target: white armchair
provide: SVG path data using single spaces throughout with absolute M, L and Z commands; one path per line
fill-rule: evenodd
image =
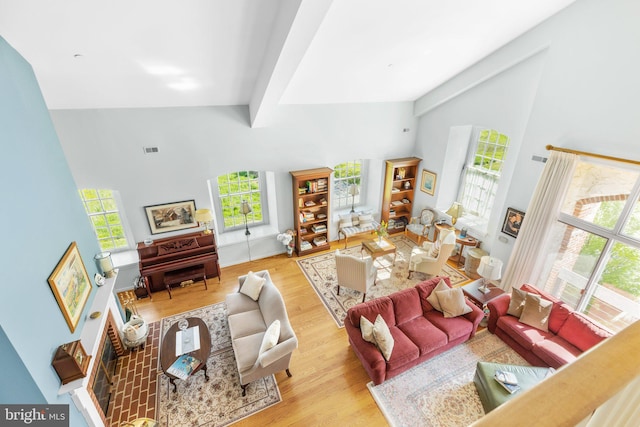
M 341 254 L 339 250 L 336 250 L 335 257 L 338 286 L 337 294 L 339 295 L 341 286 L 347 287 L 359 291 L 363 293 L 363 303 L 368 290 L 376 281 L 377 270 L 373 264 L 373 259 L 369 256 L 362 258 L 344 254 Z
M 422 239 L 429 240 L 429 234 L 430 230 L 433 226 L 437 217 L 435 211 L 429 208 L 426 208 L 421 211 L 420 217 L 412 217 L 409 223 L 405 228 L 405 234 L 407 237 L 409 232 L 410 233 L 417 235 L 417 242 L 420 246 Z
M 450 230 L 442 230 L 439 234 L 438 242 L 424 242 L 422 247 L 417 247 L 413 248 L 410 258 L 409 265 L 409 271 L 408 278 L 411 278 L 411 272 L 416 271 L 432 276 L 439 274 L 447 260 L 451 255 L 455 247 L 456 236 L 454 231 Z M 433 256 L 434 245 L 439 244 L 439 250 L 436 257 Z

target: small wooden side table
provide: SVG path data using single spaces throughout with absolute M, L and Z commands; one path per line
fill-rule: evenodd
M 361 253 L 365 251 L 371 255 L 373 262 L 377 258 L 389 254 L 393 254 L 394 256 L 392 266 L 395 262 L 396 256 L 396 247 L 391 241 L 384 237 L 380 239 L 370 240 L 366 240 L 362 242 Z
M 450 257 L 451 260 L 456 262 L 457 269 L 459 269 L 465 259 L 463 255 L 464 250 L 465 246 L 469 246 L 471 248 L 475 248 L 478 244 L 478 240 L 470 236 L 460 237 L 459 231 L 456 229 L 456 244 L 460 244 L 460 249 L 457 255 Z
M 478 289 L 483 283 L 484 279 L 480 279 L 475 281 L 461 287 L 465 296 L 475 305 L 484 310 L 488 302 L 505 293 L 502 289 L 492 284 L 487 285 L 490 292 L 484 293 Z

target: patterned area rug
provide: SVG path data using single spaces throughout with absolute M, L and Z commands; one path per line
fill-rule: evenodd
M 452 427 L 461 427 L 469 425 L 484 415 L 484 411 L 473 382 L 477 361 L 483 361 L 528 366 L 527 362 L 495 335 L 483 329 L 472 339 L 445 352 L 377 386 L 370 382 L 368 387 L 380 409 L 391 426 Z
M 298 265 L 339 327 L 344 327 L 344 320 L 348 309 L 362 301 L 362 293 L 345 287 L 341 288 L 340 295 L 336 295 L 337 285 L 334 251 L 298 260 Z M 376 284 L 372 286 L 366 296 L 366 300 L 386 295 L 413 286 L 429 277 L 422 273 L 414 272 L 411 279 L 408 279 L 408 263 L 411 251 L 415 244 L 403 235 L 398 235 L 390 238 L 396 247 L 396 257 L 393 263 L 393 254 L 376 258 L 375 265 L 378 269 Z M 446 264 L 441 274 L 449 277 L 453 286 L 468 280 L 466 276 Z M 361 244 L 345 249 L 340 249 L 341 253 L 360 256 Z
M 274 375 L 253 382 L 248 385 L 246 397 L 243 397 L 228 328 L 226 306 L 223 302 L 165 318 L 160 321 L 161 337 L 176 322 L 185 317 L 199 317 L 208 325 L 212 343 L 212 351 L 207 363 L 207 371 L 210 379 L 207 383 L 202 372 L 198 372 L 185 380 L 176 379 L 177 393 L 173 393 L 173 387 L 166 376 L 161 373 L 158 379 L 158 409 L 156 417 L 160 426 L 174 427 L 185 426 L 202 426 L 211 427 L 226 426 L 260 411 L 281 401 L 281 397 Z

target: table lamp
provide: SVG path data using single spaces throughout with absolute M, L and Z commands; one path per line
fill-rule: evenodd
M 503 263 L 500 259 L 487 256 L 482 256 L 477 272 L 483 279 L 483 284 L 477 289 L 483 293 L 489 293 L 488 283 L 493 280 L 497 280 L 501 278 L 501 271 Z
M 463 209 L 462 205 L 458 202 L 454 202 L 451 206 L 446 212 L 447 215 L 451 216 L 452 225 L 455 225 L 456 222 L 458 217 L 462 216 L 463 210 Z
M 251 234 L 248 228 L 247 217 L 248 214 L 252 212 L 251 206 L 249 204 L 246 200 L 242 200 L 240 208 L 240 212 L 244 215 L 245 225 L 245 235 L 249 236 Z
M 205 231 L 204 229 L 204 234 L 209 234 L 212 232 L 208 227 L 209 223 L 213 218 L 212 214 L 210 209 L 197 209 L 195 212 L 195 218 L 201 226 L 202 226 L 204 222 Z
M 359 188 L 357 184 L 351 184 L 348 189 L 348 194 L 352 196 L 352 206 L 351 213 L 355 212 L 354 208 L 355 200 L 355 196 L 359 194 Z

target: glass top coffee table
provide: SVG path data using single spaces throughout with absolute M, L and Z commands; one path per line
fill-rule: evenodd
M 198 366 L 192 366 L 188 376 L 192 375 L 202 369 L 206 381 L 210 380 L 208 378 L 206 363 L 211 351 L 211 340 L 208 328 L 202 319 L 191 317 L 186 319 L 188 323 L 188 328 L 198 327 L 197 335 L 198 345 L 194 345 L 196 342 L 181 343 L 181 345 L 193 345 L 198 348 L 186 353 L 199 361 Z M 178 392 L 175 379 L 180 379 L 179 376 L 169 373 L 173 364 L 178 360 L 180 356 L 176 354 L 176 336 L 178 332 L 182 332 L 179 327 L 179 322 L 177 322 L 168 329 L 163 338 L 160 350 L 160 361 L 161 367 L 164 373 L 169 379 L 174 388 L 174 392 Z
M 382 239 L 368 240 L 362 241 L 361 252 L 367 252 L 372 258 L 374 262 L 376 258 L 386 255 L 391 254 L 395 255 L 394 256 L 392 266 L 395 262 L 396 256 L 396 247 L 391 241 L 384 237 L 380 238 Z

